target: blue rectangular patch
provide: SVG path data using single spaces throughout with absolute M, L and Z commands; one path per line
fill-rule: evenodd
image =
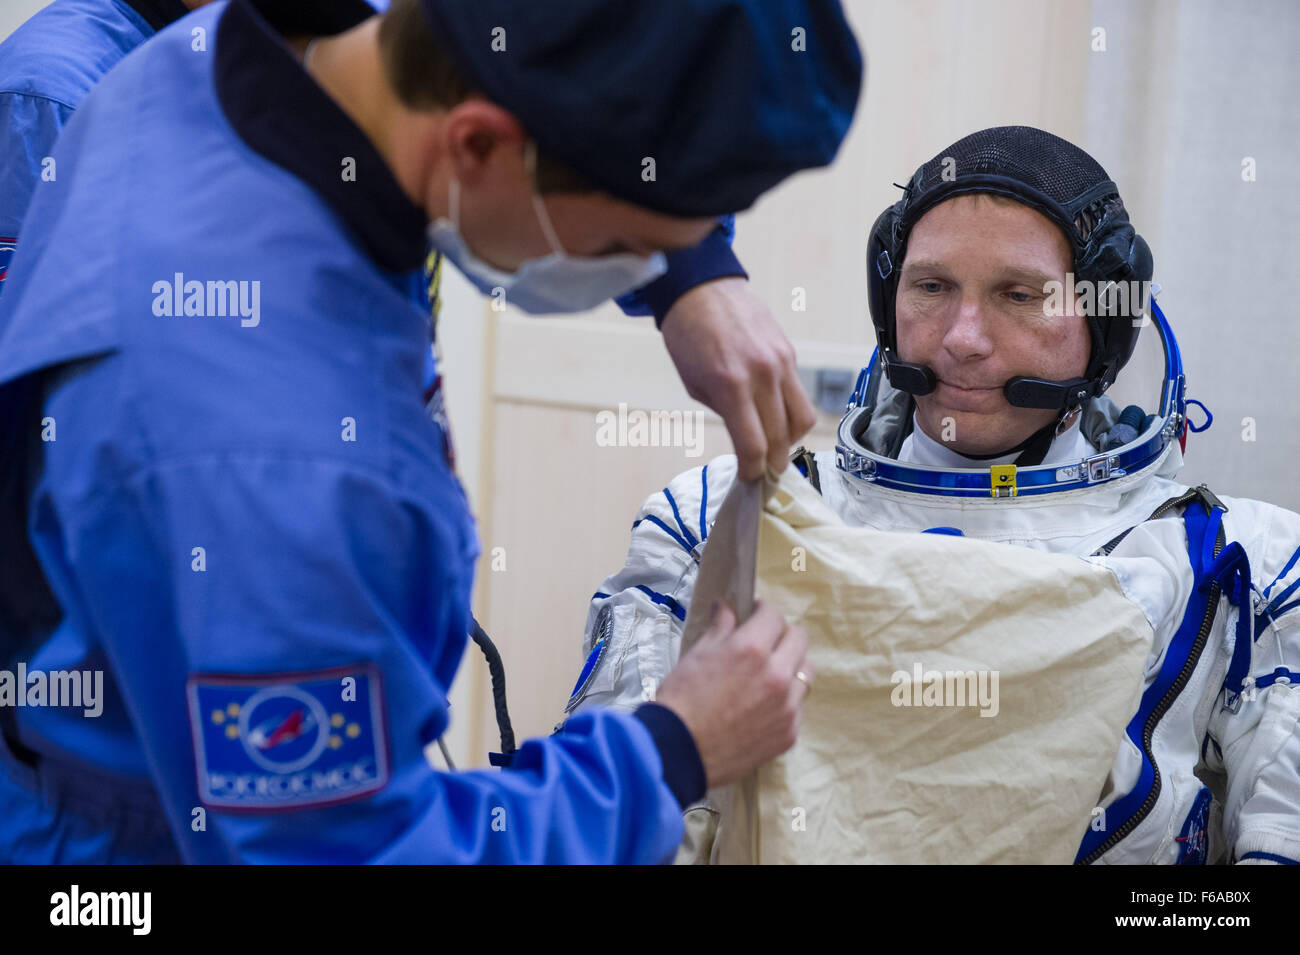
M 389 776 L 380 673 L 374 666 L 362 665 L 320 671 L 249 676 L 197 674 L 188 679 L 187 690 L 200 798 L 206 806 L 242 810 L 294 810 L 350 800 L 383 788 Z

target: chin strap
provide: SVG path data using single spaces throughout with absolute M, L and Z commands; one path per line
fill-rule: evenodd
M 975 461 L 989 460 L 1020 452 L 1018 456 L 1012 463 L 1019 467 L 1031 467 L 1041 464 L 1056 437 L 1068 429 L 1080 415 L 1081 409 L 1076 407 L 1059 415 L 1056 421 L 1051 422 L 1037 430 L 1017 445 L 995 452 L 983 454 L 973 454 L 959 452 L 962 456 Z
M 962 453 L 964 457 L 979 461 L 993 459 L 1017 452 L 1021 452 L 1013 463 L 1018 467 L 1027 467 L 1039 465 L 1046 455 L 1059 430 L 1060 420 L 1050 423 L 1039 429 L 1023 441 L 1013 447 L 989 454 L 970 454 Z

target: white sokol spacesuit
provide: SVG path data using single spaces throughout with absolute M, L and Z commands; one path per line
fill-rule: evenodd
M 1075 861 L 1119 864 L 1300 863 L 1300 514 L 1176 482 L 1188 427 L 1181 360 L 1173 333 L 1153 299 L 1145 324 L 1149 374 L 1131 365 L 1121 385 L 1150 385 L 1151 415 L 1095 391 L 1051 433 L 1051 442 L 1031 466 L 1015 466 L 1016 453 L 985 461 L 963 458 L 914 427 L 912 395 L 894 386 L 888 369 L 890 341 L 877 326 L 882 347 L 862 373 L 839 429 L 836 450 L 796 454 L 795 463 L 847 525 L 887 531 L 952 533 L 1059 554 L 1102 555 L 1128 597 L 1141 607 L 1155 632 L 1141 697 L 1097 802 L 1105 825 L 1079 820 L 1083 839 Z M 735 457 L 725 456 L 679 475 L 644 502 L 635 521 L 626 565 L 603 582 L 590 605 L 584 648 L 587 659 L 565 715 L 596 705 L 631 709 L 649 697 L 678 659 L 684 625 L 709 529 L 736 476 Z M 688 830 L 708 829 L 711 805 L 688 809 Z

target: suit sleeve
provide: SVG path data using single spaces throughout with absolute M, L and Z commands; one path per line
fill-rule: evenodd
M 748 277 L 732 249 L 735 230 L 733 216 L 725 216 L 719 219 L 717 227 L 695 247 L 666 254 L 668 269 L 664 275 L 642 288 L 628 293 L 615 300 L 626 314 L 633 316 L 653 315 L 658 328 L 675 301 L 692 288 L 711 280 L 731 276 Z
M 682 835 L 681 805 L 703 791 L 703 771 L 686 728 L 665 708 L 583 714 L 559 736 L 525 742 L 510 771 L 436 772 L 422 752 L 448 725 L 447 690 L 464 648 L 469 582 L 477 542 L 453 517 L 457 502 L 434 508 L 428 498 L 337 456 L 250 454 L 161 462 L 123 478 L 120 485 L 58 502 L 82 610 L 96 625 L 187 862 L 658 863 L 670 858 Z
M 623 568 L 603 581 L 590 606 L 583 648 L 586 660 L 564 714 L 561 729 L 590 713 L 634 710 L 653 698 L 658 686 L 676 664 L 680 654 L 685 621 L 709 529 L 735 478 L 735 456 L 728 455 L 677 476 L 668 486 L 644 500 L 633 523 L 627 559 Z M 674 860 L 679 864 L 704 864 L 710 860 L 719 814 L 707 798 L 687 807 L 683 816 L 684 837 Z
M 628 711 L 650 699 L 679 658 L 684 625 L 709 528 L 736 475 L 734 455 L 725 455 L 702 467 L 684 472 L 643 502 L 633 522 L 626 562 L 621 569 L 604 580 L 591 600 L 582 651 L 586 660 L 565 711 L 566 717 L 598 706 Z
M 59 133 L 74 111 L 63 103 L 43 97 L 14 92 L 0 92 L 0 293 L 3 289 L 9 260 L 19 236 L 20 226 L 34 191 L 41 180 L 44 159 L 48 157 Z
M 1250 653 L 1249 679 L 1237 710 L 1217 708 L 1210 723 L 1206 754 L 1214 768 L 1226 771 L 1227 789 L 1224 810 L 1224 828 L 1233 861 L 1246 864 L 1300 864 L 1300 571 L 1300 516 L 1279 508 L 1271 508 L 1270 533 L 1255 554 L 1253 607 L 1255 640 Z M 1235 631 L 1237 611 L 1228 620 L 1229 633 Z

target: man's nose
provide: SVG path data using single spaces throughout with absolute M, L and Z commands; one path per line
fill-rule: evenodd
M 943 340 L 943 345 L 956 359 L 963 360 L 986 357 L 992 353 L 992 344 L 983 307 L 977 299 L 963 298 L 957 307 L 956 312 Z

